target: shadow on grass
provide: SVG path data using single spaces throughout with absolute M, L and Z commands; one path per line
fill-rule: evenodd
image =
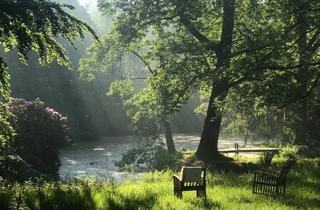
M 259 168 L 259 164 L 252 163 L 248 162 L 243 162 L 235 159 L 231 157 L 226 156 L 222 154 L 218 154 L 217 156 L 201 158 L 200 160 L 206 165 L 209 171 L 218 172 L 233 172 L 239 174 L 247 173 L 251 171 L 255 170 Z M 195 155 L 193 159 L 198 160 L 196 159 L 200 159 Z
M 8 194 L 10 197 L 7 204 L 7 209 L 19 209 L 52 210 L 69 210 L 73 209 L 78 210 L 91 210 L 95 209 L 95 204 L 92 198 L 91 188 L 85 183 L 80 183 L 76 182 L 72 183 L 61 184 L 61 183 L 37 185 L 31 184 L 26 184 L 21 187 L 19 186 L 12 188 L 10 193 Z
M 134 196 L 126 197 L 120 194 L 115 193 L 111 196 L 106 198 L 106 203 L 108 206 L 107 205 L 106 209 L 115 210 L 125 210 L 144 209 L 151 209 L 155 204 L 157 199 L 157 195 L 153 193 L 149 193 L 145 196 L 137 197 Z
M 319 209 L 320 205 L 320 197 L 316 198 L 302 198 L 291 194 L 289 195 L 283 195 L 278 197 L 274 197 L 274 200 L 285 205 L 293 207 L 295 209 Z
M 0 194 L 0 209 L 9 209 L 10 198 L 10 194 L 6 191 L 8 190 L 5 190 L 1 189 Z
M 202 199 L 198 198 L 200 199 L 195 199 L 188 201 L 187 202 L 193 205 L 202 209 L 217 209 L 221 208 L 221 204 L 218 202 L 213 201 L 209 199 L 205 200 L 206 199 Z

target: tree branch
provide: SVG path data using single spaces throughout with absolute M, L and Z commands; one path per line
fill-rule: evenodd
M 198 30 L 187 17 L 187 16 L 184 12 L 185 8 L 181 5 L 179 5 L 183 3 L 178 3 L 178 1 L 173 1 L 173 3 L 176 7 L 177 12 L 179 17 L 180 17 L 181 22 L 186 28 L 198 41 L 206 46 L 206 48 L 210 50 L 215 52 L 216 54 L 219 53 L 219 43 L 216 43 L 212 41 Z
M 293 98 L 289 100 L 280 106 L 277 106 L 278 109 L 280 109 L 284 108 L 290 104 L 294 103 L 305 98 L 309 96 L 317 85 L 320 78 L 320 73 L 318 73 L 318 74 L 312 84 L 312 85 L 308 91 L 304 94 Z
M 139 58 L 145 65 L 151 74 L 154 74 L 154 72 L 147 61 L 143 58 L 140 54 L 133 50 L 130 51 Z

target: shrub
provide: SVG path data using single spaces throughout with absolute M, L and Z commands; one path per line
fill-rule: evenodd
M 170 168 L 171 169 L 175 168 L 181 155 L 180 153 L 171 155 L 168 152 L 164 147 L 160 145 L 156 145 L 155 142 L 146 142 L 145 144 L 137 148 L 134 148 L 128 151 L 127 153 L 123 154 L 122 158 L 120 161 L 116 162 L 116 165 L 122 169 L 127 171 L 128 167 L 129 168 L 134 170 L 134 168 L 142 165 L 146 165 L 150 168 L 152 169 L 161 170 Z
M 59 150 L 63 144 L 64 144 L 69 140 L 68 135 L 68 128 L 66 122 L 67 119 L 55 110 L 45 106 L 44 102 L 38 99 L 31 101 L 27 101 L 23 99 L 12 98 L 6 105 L 12 113 L 14 115 L 10 118 L 10 122 L 16 132 L 16 136 L 14 138 L 14 144 L 17 153 L 20 157 L 33 166 L 33 168 L 41 172 L 54 176 L 56 176 L 60 165 L 59 156 Z
M 292 145 L 288 145 L 284 147 L 282 147 L 280 152 L 279 157 L 285 160 L 290 158 L 291 159 L 297 159 L 298 157 L 299 146 Z
M 161 146 L 158 146 L 155 151 L 155 154 L 153 162 L 153 168 L 157 170 L 170 169 L 174 169 L 177 167 L 178 161 L 178 160 L 182 158 L 181 153 L 173 154 L 169 154 L 168 151 Z

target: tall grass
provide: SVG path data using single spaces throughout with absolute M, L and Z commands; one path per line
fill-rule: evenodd
M 208 182 L 207 191 L 207 202 L 200 198 L 196 198 L 195 192 L 184 192 L 182 200 L 173 196 L 172 171 L 146 173 L 140 181 L 128 181 L 122 184 L 97 182 L 92 180 L 75 181 L 67 183 L 54 183 L 50 182 L 39 184 L 28 182 L 21 185 L 17 184 L 10 186 L 2 186 L 0 194 L 0 209 L 41 209 L 48 210 L 53 209 L 58 210 L 123 209 L 236 209 L 320 209 L 320 158 L 314 159 L 299 159 L 296 165 L 289 174 L 288 183 L 288 189 L 286 194 L 281 196 L 269 196 L 252 194 L 251 189 L 252 174 L 237 174 L 229 172 L 223 173 L 209 173 L 207 178 Z M 273 168 L 280 167 L 283 160 L 279 159 L 275 159 Z

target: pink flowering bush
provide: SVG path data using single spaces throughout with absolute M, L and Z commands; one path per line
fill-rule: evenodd
M 69 140 L 68 135 L 67 118 L 62 116 L 60 113 L 53 109 L 45 106 L 44 102 L 39 99 L 35 99 L 34 101 L 29 101 L 19 98 L 12 98 L 6 105 L 13 115 L 10 120 L 11 124 L 16 132 L 14 139 L 14 145 L 19 156 L 34 167 L 33 168 L 41 172 L 57 177 L 60 164 L 59 157 L 59 149 Z

